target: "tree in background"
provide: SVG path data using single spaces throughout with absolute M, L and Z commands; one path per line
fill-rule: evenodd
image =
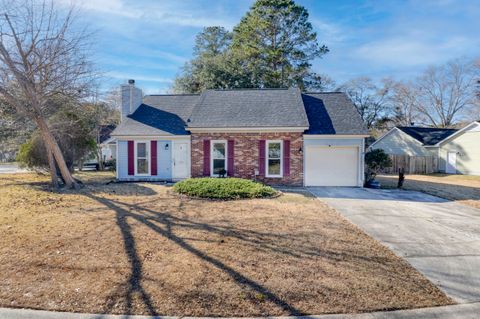
M 418 111 L 419 104 L 417 88 L 411 83 L 397 82 L 392 85 L 391 90 L 390 101 L 393 113 L 391 119 L 394 125 L 399 126 L 412 126 L 422 124 L 424 123 L 423 119 Z
M 318 45 L 317 35 L 308 19 L 309 15 L 307 9 L 297 4 L 292 0 L 257 0 L 235 28 L 233 32 L 232 48 L 233 54 L 247 71 L 252 87 L 270 87 L 275 88 L 296 86 L 304 88 L 304 79 L 310 74 L 311 61 L 322 56 L 329 51 L 325 45 Z
M 74 25 L 75 17 L 71 9 L 64 15 L 56 9 L 53 1 L 1 0 L 0 31 L 0 98 L 15 107 L 15 113 L 25 116 L 35 123 L 44 143 L 53 185 L 58 187 L 57 168 L 65 185 L 70 188 L 76 188 L 77 184 L 70 172 L 59 144 L 55 137 L 47 120 L 49 114 L 54 107 L 49 103 L 58 97 L 67 98 L 71 100 L 80 98 L 88 93 L 93 74 L 89 57 L 88 47 L 90 34 Z
M 18 150 L 18 145 L 22 144 L 28 139 L 35 128 L 29 119 L 19 115 L 15 111 L 15 107 L 0 97 L 0 162 L 7 162 L 14 161 Z
M 336 90 L 337 86 L 336 81 L 329 76 L 325 74 L 318 74 L 312 72 L 307 75 L 303 80 L 303 91 L 310 92 L 332 92 Z
M 116 115 L 118 111 L 112 111 L 110 106 L 103 102 L 95 103 L 85 103 L 75 104 L 67 100 L 58 100 L 50 103 L 57 105 L 56 112 L 48 118 L 47 122 L 51 131 L 59 145 L 64 157 L 67 166 L 71 173 L 75 164 L 81 165 L 84 160 L 93 154 L 97 154 L 97 139 L 99 131 L 104 123 L 116 123 L 118 120 Z M 21 145 L 19 154 L 17 159 L 20 164 L 29 168 L 38 169 L 44 169 L 48 167 L 48 157 L 46 151 L 46 147 L 39 130 L 35 130 L 28 141 Z
M 110 131 L 120 123 L 120 116 L 121 98 L 119 89 L 112 89 L 107 92 L 103 98 L 96 97 L 90 102 L 86 104 L 92 120 L 93 122 L 93 128 L 89 135 L 93 136 L 96 145 L 94 153 L 100 170 L 104 170 L 104 160 L 102 157 L 102 153 L 101 138 L 105 131 Z M 80 160 L 79 166 L 84 163 Z
M 477 87 L 479 76 L 478 68 L 476 68 L 474 62 L 463 59 L 457 59 L 440 66 L 430 67 L 415 82 L 418 99 L 417 109 L 420 114 L 426 118 L 430 125 L 437 127 L 450 127 L 458 121 L 462 115 L 470 111 L 475 107 L 475 91 Z
M 215 26 L 205 28 L 196 36 L 193 57 L 191 61 L 187 62 L 183 68 L 182 74 L 176 77 L 174 84 L 174 91 L 179 92 L 198 93 L 206 89 L 221 88 L 227 88 L 231 86 L 234 81 L 234 73 L 229 67 L 229 54 L 228 49 L 231 42 L 231 33 L 222 27 Z
M 311 72 L 311 62 L 327 53 L 329 49 L 324 45 L 319 45 L 317 35 L 308 19 L 308 11 L 303 7 L 297 4 L 292 0 L 257 0 L 231 33 L 221 27 L 207 27 L 197 36 L 194 49 L 194 58 L 184 66 L 181 74 L 176 78 L 174 85 L 174 91 L 179 92 L 198 93 L 205 89 L 224 88 L 263 88 L 298 87 L 304 90 L 312 88 L 326 87 L 330 82 L 326 77 Z
M 363 120 L 369 129 L 373 129 L 376 124 L 383 123 L 389 119 L 390 112 L 389 97 L 390 89 L 392 85 L 392 80 L 386 80 L 382 81 L 382 86 L 379 86 L 373 82 L 369 77 L 360 77 L 351 80 L 345 83 L 338 88 L 339 91 L 344 91 L 349 96 Z

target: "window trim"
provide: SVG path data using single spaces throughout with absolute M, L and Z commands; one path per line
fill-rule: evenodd
M 283 147 L 283 140 L 267 140 L 265 144 L 266 149 L 265 152 L 265 176 L 269 178 L 283 178 L 283 164 L 284 160 Z M 280 159 L 279 157 L 280 163 L 280 174 L 269 174 L 268 165 L 269 159 L 269 152 L 268 152 L 270 143 L 271 144 L 275 144 L 278 143 L 280 144 Z M 274 159 L 278 159 L 276 158 L 271 158 Z
M 134 145 L 134 175 L 137 176 L 150 176 L 151 174 L 151 148 L 150 146 L 151 142 L 147 140 L 135 140 Z M 138 146 L 136 146 L 140 143 L 145 143 L 146 145 L 146 151 L 147 155 L 145 158 L 147 161 L 148 172 L 146 173 L 138 173 Z M 144 160 L 144 157 L 139 158 Z
M 214 155 L 214 144 L 219 143 L 221 143 L 225 145 L 225 156 L 224 160 L 225 164 L 225 169 L 228 173 L 228 141 L 226 140 L 211 140 L 210 143 L 210 176 L 213 177 L 217 177 L 220 175 L 218 174 L 214 174 L 214 167 L 213 162 L 214 164 L 214 159 L 218 159 L 219 158 L 214 158 L 213 153 Z

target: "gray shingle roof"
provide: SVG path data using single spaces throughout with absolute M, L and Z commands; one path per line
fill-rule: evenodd
M 302 94 L 303 102 L 309 121 L 310 127 L 304 134 L 322 134 L 367 135 L 369 134 L 359 114 L 351 101 L 344 92 L 329 92 L 327 93 L 306 93 Z
M 457 129 L 436 128 L 420 127 L 396 127 L 410 136 L 414 138 L 423 144 L 429 146 L 434 145 L 448 137 L 458 131 Z
M 349 98 L 344 93 L 309 93 L 301 94 L 298 89 L 241 89 L 239 90 L 209 90 L 200 95 L 196 94 L 188 95 L 149 95 L 144 97 L 143 103 L 134 113 L 130 115 L 112 132 L 111 136 L 127 135 L 131 136 L 160 135 L 186 135 L 191 133 L 185 128 L 210 128 L 289 127 L 309 128 L 305 134 L 336 134 L 359 135 L 368 134 L 364 124 Z
M 186 95 L 149 95 L 144 97 L 143 102 L 134 113 L 128 116 L 114 131 L 111 135 L 129 135 L 133 136 L 150 135 L 186 135 L 191 134 L 185 128 L 187 120 L 191 113 L 194 106 L 200 97 L 198 94 Z
M 301 95 L 299 89 L 242 89 L 238 90 L 208 90 L 203 93 L 198 103 L 193 110 L 188 127 L 191 128 L 227 128 L 250 127 L 308 127 L 308 120 L 302 104 Z

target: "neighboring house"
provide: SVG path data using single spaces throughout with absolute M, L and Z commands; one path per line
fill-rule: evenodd
M 131 79 L 128 85 L 122 86 L 122 121 L 111 135 L 117 142 L 117 179 L 122 180 L 178 180 L 189 177 L 218 176 L 224 169 L 227 176 L 253 179 L 274 185 L 363 186 L 363 172 L 364 140 L 368 133 L 358 113 L 344 93 L 302 93 L 297 89 L 263 89 L 207 90 L 200 94 L 168 95 L 143 95 Z
M 397 155 L 420 156 L 432 156 L 438 158 L 438 171 L 443 173 L 480 175 L 480 123 L 476 121 L 459 130 L 454 129 L 416 127 L 396 127 L 390 130 L 371 145 L 367 149 L 383 149 L 388 154 Z
M 116 159 L 116 143 L 115 139 L 111 137 L 111 134 L 116 127 L 113 123 L 109 125 L 104 125 L 100 127 L 99 133 L 97 138 L 98 142 L 97 142 L 100 148 L 102 161 L 105 162 Z

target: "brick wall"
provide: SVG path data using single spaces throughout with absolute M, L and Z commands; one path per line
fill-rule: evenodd
M 239 177 L 249 179 L 255 179 L 255 170 L 258 170 L 259 160 L 258 148 L 259 140 L 290 140 L 290 175 L 279 178 L 267 178 L 263 176 L 256 176 L 256 179 L 270 185 L 286 185 L 299 186 L 303 185 L 303 153 L 299 151 L 303 146 L 303 133 L 192 133 L 191 137 L 192 159 L 192 177 L 199 177 L 203 176 L 203 167 L 204 163 L 203 148 L 203 142 L 205 139 L 212 140 L 235 140 L 234 157 L 234 177 Z

